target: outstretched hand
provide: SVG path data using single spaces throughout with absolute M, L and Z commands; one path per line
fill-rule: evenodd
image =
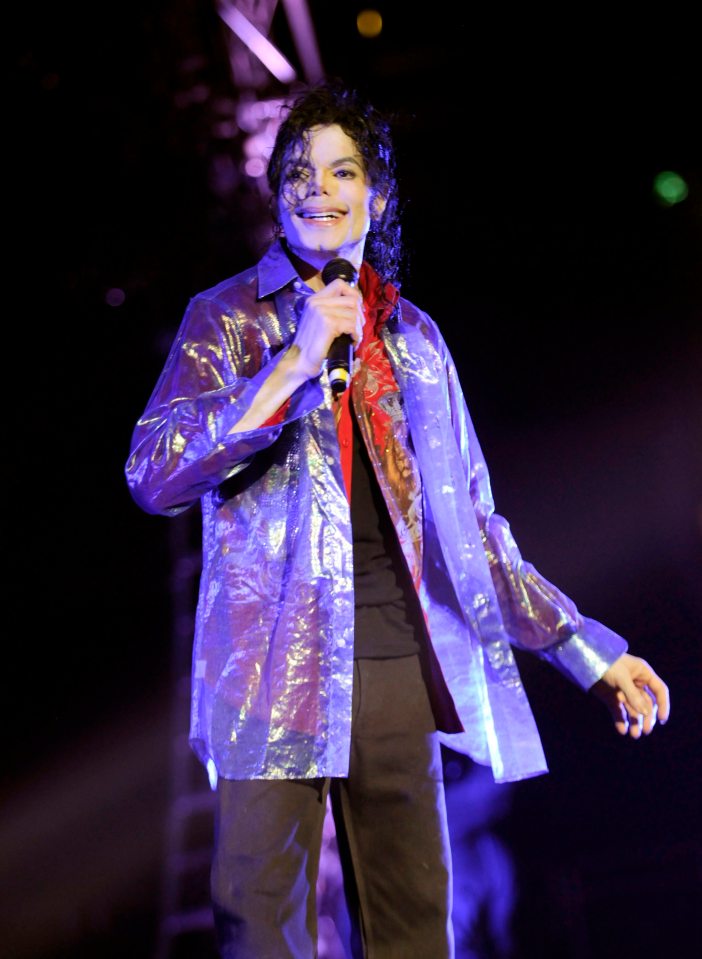
M 617 732 L 638 739 L 643 735 L 649 735 L 658 721 L 664 725 L 668 719 L 670 711 L 670 700 L 668 687 L 644 659 L 625 653 L 617 659 L 597 682 L 591 687 L 591 691 L 604 702 L 612 715 Z

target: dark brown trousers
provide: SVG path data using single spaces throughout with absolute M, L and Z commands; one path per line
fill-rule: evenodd
M 349 775 L 346 779 L 219 781 L 211 898 L 222 959 L 313 959 L 317 954 L 316 889 L 327 797 L 331 797 L 351 928 L 352 956 L 370 959 L 450 959 L 454 956 L 451 920 L 451 867 L 440 748 L 418 657 L 356 661 L 354 679 L 352 737 Z

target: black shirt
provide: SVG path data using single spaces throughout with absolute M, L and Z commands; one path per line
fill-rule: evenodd
M 398 539 L 366 449 L 355 414 L 351 412 L 353 427 L 353 450 L 351 496 L 351 518 L 353 534 L 355 613 L 354 654 L 356 658 L 388 658 L 415 654 L 420 651 L 422 613 Z

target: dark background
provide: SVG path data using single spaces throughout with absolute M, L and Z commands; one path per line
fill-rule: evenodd
M 591 959 L 631 953 L 681 954 L 700 933 L 700 658 L 702 526 L 700 244 L 702 177 L 699 148 L 699 72 L 692 27 L 675 8 L 648 22 L 639 13 L 465 12 L 462 5 L 411 12 L 402 2 L 383 3 L 385 31 L 373 41 L 355 35 L 357 4 L 313 2 L 310 7 L 324 68 L 364 87 L 395 119 L 408 260 L 402 291 L 437 319 L 454 354 L 491 473 L 498 511 L 509 519 L 524 556 L 576 601 L 581 611 L 623 634 L 669 683 L 674 707 L 670 724 L 638 744 L 617 738 L 602 707 L 532 657 L 518 657 L 552 771 L 501 791 L 508 800 L 495 828 L 516 867 L 513 956 Z M 153 1 L 112 6 L 35 4 L 11 15 L 12 77 L 6 117 L 5 278 L 6 551 L 5 718 L 0 859 L 3 864 L 3 938 L 13 959 L 152 957 L 159 912 L 166 812 L 170 795 L 174 643 L 182 655 L 198 517 L 175 520 L 143 515 L 129 497 L 123 474 L 133 425 L 146 403 L 190 295 L 251 264 L 259 248 L 264 202 L 236 171 L 242 143 L 217 126 L 238 94 L 215 3 Z M 662 169 L 679 172 L 690 188 L 685 202 L 666 208 L 653 195 L 653 179 Z M 277 11 L 271 37 L 300 69 L 282 11 Z M 272 79 L 262 95 L 282 96 L 286 90 Z

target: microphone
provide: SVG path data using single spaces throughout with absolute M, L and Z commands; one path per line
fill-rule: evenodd
M 354 345 L 351 336 L 347 334 L 341 334 L 332 342 L 328 354 L 327 367 L 328 375 L 332 391 L 336 394 L 344 392 L 350 381 L 353 365 Z M 341 278 L 351 285 L 355 285 L 357 281 L 357 272 L 353 264 L 343 258 L 338 257 L 326 262 L 321 274 L 323 282 L 327 285 L 337 278 Z

